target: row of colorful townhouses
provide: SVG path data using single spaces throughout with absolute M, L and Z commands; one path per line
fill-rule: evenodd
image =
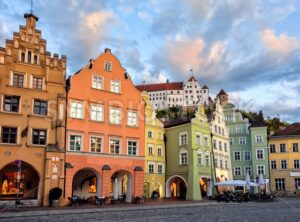
M 26 26 L 20 26 L 19 32 L 13 32 L 13 40 L 7 40 L 4 48 L 0 48 L 0 186 L 0 205 L 11 205 L 17 197 L 25 204 L 49 206 L 49 191 L 58 186 L 63 192 L 60 205 L 68 204 L 71 197 L 76 196 L 86 200 L 92 200 L 96 197 L 108 197 L 115 200 L 121 196 L 128 202 L 132 202 L 136 197 L 143 196 L 147 198 L 174 197 L 191 200 L 200 200 L 220 192 L 225 188 L 213 184 L 229 180 L 245 180 L 246 174 L 250 175 L 252 181 L 257 183 L 262 174 L 265 192 L 275 191 L 287 195 L 298 191 L 300 183 L 300 158 L 298 146 L 300 142 L 300 124 L 293 124 L 271 136 L 268 143 L 267 127 L 260 123 L 251 123 L 228 102 L 228 96 L 222 89 L 214 102 L 209 96 L 208 86 L 201 87 L 193 75 L 186 83 L 168 83 L 135 86 L 126 70 L 109 49 L 95 59 L 90 60 L 82 69 L 66 78 L 67 57 L 47 52 L 46 43 L 36 25 L 38 18 L 33 13 L 25 14 Z M 159 108 L 155 100 L 164 100 L 163 108 L 178 106 L 194 111 L 194 115 L 189 115 L 172 119 L 156 119 L 156 112 Z

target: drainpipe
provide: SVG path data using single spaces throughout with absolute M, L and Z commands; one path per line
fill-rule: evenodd
M 167 184 L 166 185 L 167 178 L 167 137 L 165 132 L 164 137 L 165 152 L 165 184 L 164 182 L 165 188 L 165 196 L 166 198 Z
M 213 148 L 214 150 L 213 143 L 213 133 L 211 133 L 211 145 L 212 143 L 211 150 L 212 148 L 211 155 L 212 153 L 211 158 L 212 159 L 211 163 L 212 169 L 211 167 L 212 171 L 213 181 L 210 181 L 216 183 L 216 177 L 217 179 L 215 167 L 214 156 L 214 152 Z M 213 187 L 213 192 L 214 190 L 216 194 L 216 188 L 214 184 Z M 213 194 L 212 195 L 213 197 Z

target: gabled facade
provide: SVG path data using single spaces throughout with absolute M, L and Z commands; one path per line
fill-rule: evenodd
M 142 95 L 146 105 L 145 108 L 145 164 L 144 168 L 145 173 L 144 194 L 146 198 L 154 197 L 155 192 L 159 197 L 165 197 L 165 169 L 166 171 L 165 156 L 166 158 L 164 139 L 165 131 L 163 123 L 158 120 L 152 104 L 149 98 L 149 94 L 144 91 Z
M 212 168 L 212 158 L 211 135 L 211 129 L 206 117 L 203 106 L 199 104 L 195 118 L 184 120 L 179 120 L 165 123 L 166 133 L 166 157 L 167 155 L 166 163 L 167 167 L 166 176 L 166 197 L 177 197 L 190 200 L 199 200 L 204 197 L 208 197 L 212 195 L 212 181 L 213 177 Z
M 50 189 L 54 187 L 64 188 L 64 146 L 65 124 L 65 93 L 66 57 L 62 55 L 60 59 L 56 53 L 52 57 L 50 52 L 46 51 L 46 42 L 41 35 L 41 31 L 36 28 L 36 24 L 39 18 L 32 13 L 24 15 L 26 22 L 26 26 L 20 26 L 19 32 L 14 32 L 12 40 L 7 40 L 4 48 L 0 48 L 0 100 L 1 104 L 0 111 L 0 181 L 1 187 L 0 204 L 11 201 L 14 204 L 16 197 L 21 198 L 21 203 L 25 204 L 49 206 L 49 202 L 48 198 Z
M 136 89 L 132 82 L 130 77 L 119 61 L 117 57 L 112 54 L 110 49 L 105 49 L 104 53 L 84 67 L 77 73 L 71 76 L 69 80 L 70 84 L 68 92 L 68 107 L 66 143 L 66 160 L 69 166 L 66 170 L 66 198 L 76 195 L 85 198 L 91 199 L 95 196 L 109 197 L 115 199 L 120 195 L 126 195 L 126 201 L 131 203 L 132 197 L 143 195 L 144 191 L 144 158 L 145 154 L 144 149 L 145 145 L 144 136 L 145 125 L 144 108 L 144 103 L 140 91 Z

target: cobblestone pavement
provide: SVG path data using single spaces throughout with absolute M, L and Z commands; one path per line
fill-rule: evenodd
M 59 222 L 74 222 L 78 221 L 82 222 L 99 221 L 141 221 L 145 222 L 150 221 L 176 221 L 180 222 L 191 221 L 220 221 L 224 222 L 231 221 L 249 221 L 253 222 L 260 221 L 271 221 L 273 222 L 282 221 L 286 222 L 291 221 L 300 221 L 300 199 L 278 199 L 273 202 L 226 203 L 219 203 L 213 202 L 207 203 L 203 203 L 172 205 L 150 206 L 124 207 L 91 209 L 54 210 L 48 211 L 9 212 L 0 214 L 0 221 L 3 222 L 19 221 L 26 222 L 48 221 Z

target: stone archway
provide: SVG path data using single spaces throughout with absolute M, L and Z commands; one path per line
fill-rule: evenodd
M 114 198 L 116 199 L 121 195 L 126 195 L 126 197 L 125 201 L 130 203 L 132 198 L 132 176 L 129 172 L 124 170 L 119 170 L 121 171 L 117 171 L 111 175 L 111 192 Z
M 72 195 L 74 196 L 78 196 L 84 199 L 88 199 L 95 196 L 101 196 L 101 192 L 100 185 L 101 187 L 100 175 L 97 171 L 91 168 L 83 168 L 75 173 L 73 178 L 72 189 Z
M 32 165 L 24 161 L 18 160 L 19 161 L 12 162 L 8 164 L 0 170 L 0 177 L 1 189 L 0 200 L 12 200 L 17 198 L 15 197 L 19 197 L 22 199 L 40 199 L 39 195 L 41 190 L 40 181 L 40 177 L 39 175 Z
M 184 178 L 180 176 L 176 175 L 174 175 L 169 178 L 166 183 L 166 197 L 176 197 L 182 199 L 186 199 L 187 188 L 187 184 Z

